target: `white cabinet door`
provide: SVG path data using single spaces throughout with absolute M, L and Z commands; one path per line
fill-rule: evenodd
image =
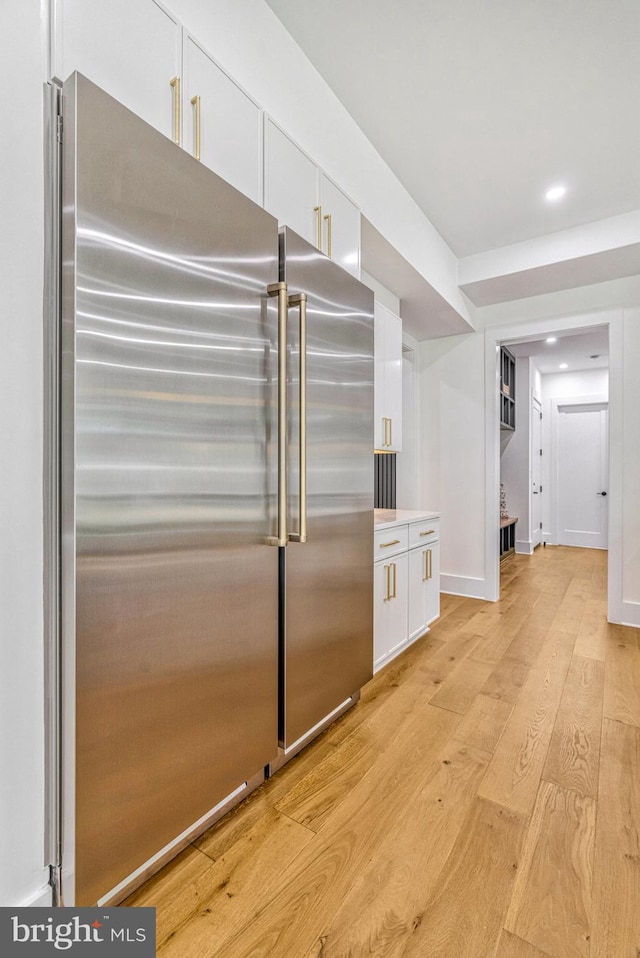
M 407 624 L 408 580 L 408 570 L 407 553 L 403 553 L 374 564 L 374 670 L 393 654 L 396 649 L 406 643 L 408 637 Z
M 386 416 L 390 419 L 389 430 L 390 449 L 399 453 L 402 449 L 402 323 L 399 317 L 387 310 L 386 314 L 385 335 L 385 398 Z
M 385 337 L 386 309 L 379 303 L 375 302 L 374 309 L 374 442 L 374 449 L 382 450 L 386 448 L 385 421 Z
M 439 616 L 439 547 L 437 542 L 433 542 L 426 546 L 412 550 L 409 554 L 409 574 L 408 631 L 410 639 L 418 636 L 426 629 L 429 623 Z
M 181 28 L 179 22 L 154 0 L 59 0 L 54 4 L 53 75 L 63 81 L 74 71 L 79 71 L 149 123 L 169 137 L 174 137 L 174 89 L 170 84 L 172 78 L 181 74 Z
M 375 426 L 375 449 L 399 453 L 402 449 L 402 323 L 400 318 L 377 302 L 375 309 L 374 344 L 375 364 L 374 369 L 375 381 L 374 404 Z
M 191 102 L 200 96 L 200 159 L 204 164 L 257 203 L 262 204 L 262 110 L 201 48 L 191 36 L 186 36 L 184 47 L 183 108 L 184 147 L 196 156 L 197 110 L 199 104 Z
M 343 192 L 268 116 L 265 121 L 264 207 L 277 217 L 280 223 L 288 226 L 359 279 L 360 273 L 360 212 L 353 202 Z
M 314 207 L 318 206 L 318 166 L 267 117 L 265 123 L 264 205 L 267 210 L 277 217 L 281 225 L 287 225 L 310 243 L 317 245 L 322 223 Z
M 322 250 L 341 266 L 358 278 L 360 277 L 360 212 L 353 202 L 322 172 L 320 178 L 320 204 L 322 212 Z
M 430 563 L 430 577 L 428 583 L 425 612 L 427 625 L 432 622 L 440 616 L 440 584 L 439 543 L 435 542 L 430 545 L 432 552 Z

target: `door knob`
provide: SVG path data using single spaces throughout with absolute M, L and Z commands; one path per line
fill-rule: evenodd
M 607 492 L 606 491 L 603 491 L 598 493 L 596 494 L 599 495 L 606 497 L 607 496 Z

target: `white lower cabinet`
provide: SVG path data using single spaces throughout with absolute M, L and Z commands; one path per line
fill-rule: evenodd
M 391 660 L 427 630 L 429 625 L 440 615 L 439 564 L 439 519 L 436 515 L 405 512 L 404 515 L 413 517 L 411 521 L 385 522 L 384 527 L 375 529 L 374 539 L 376 554 L 374 560 L 374 672 Z
M 430 545 L 413 549 L 408 555 L 409 561 L 408 576 L 409 580 L 408 629 L 409 640 L 419 636 L 432 621 L 440 615 L 439 575 L 439 543 L 435 540 Z
M 375 603 L 374 608 L 374 670 L 378 668 L 407 643 L 408 586 L 408 556 L 405 552 L 375 562 L 374 575 Z

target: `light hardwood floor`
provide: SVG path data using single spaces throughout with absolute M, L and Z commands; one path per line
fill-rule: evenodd
M 499 604 L 443 595 L 442 615 L 431 631 L 367 684 L 360 703 L 274 777 L 127 900 L 127 904 L 156 906 L 158 955 L 164 958 L 341 958 L 365 956 L 431 958 L 640 958 L 640 632 L 606 623 L 606 552 L 549 546 L 530 557 L 514 556 L 504 564 Z

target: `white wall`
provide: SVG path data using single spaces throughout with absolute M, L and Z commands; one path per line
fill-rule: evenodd
M 552 505 L 555 501 L 552 476 L 554 468 L 552 442 L 552 435 L 555 428 L 553 418 L 552 399 L 572 399 L 589 396 L 602 398 L 607 401 L 609 392 L 609 369 L 594 369 L 589 370 L 548 374 L 542 376 L 542 405 L 543 417 L 542 424 L 543 446 L 545 453 L 543 457 L 542 482 L 544 493 L 542 500 L 543 539 L 547 542 L 557 541 L 557 534 L 552 514 Z
M 362 270 L 360 280 L 374 292 L 375 300 L 385 306 L 396 315 L 400 315 L 400 300 L 398 296 L 381 283 L 374 277 Z
M 0 16 L 0 52 L 6 79 L 10 78 L 0 130 L 2 234 L 0 264 L 0 287 L 2 291 L 2 346 L 0 353 L 2 464 L 0 506 L 0 824 L 0 906 L 29 903 L 38 898 L 49 876 L 44 867 L 44 834 L 43 571 L 42 442 L 43 350 L 42 319 L 43 223 L 43 90 L 46 37 L 44 14 L 38 2 L 3 4 Z
M 484 442 L 485 418 L 484 336 L 481 332 L 420 343 L 418 348 L 419 422 L 420 451 L 419 456 L 419 508 L 432 508 L 441 510 L 441 582 L 443 590 L 467 595 L 484 596 L 485 583 L 484 526 L 485 481 Z

